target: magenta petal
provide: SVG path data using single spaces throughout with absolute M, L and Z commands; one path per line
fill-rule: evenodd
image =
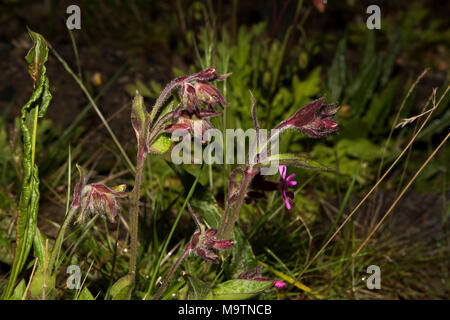
M 281 281 L 275 280 L 273 284 L 274 286 L 278 288 L 282 288 L 286 286 L 286 284 L 285 283 Z
M 291 209 L 291 205 L 290 202 L 286 193 L 286 191 L 283 191 L 283 195 L 284 201 L 285 204 L 287 209 L 289 210 Z
M 291 174 L 286 180 L 289 186 L 289 187 L 294 186 L 298 183 L 295 181 L 291 181 L 291 179 L 292 179 L 297 175 L 295 174 Z
M 284 180 L 286 176 L 286 171 L 287 169 L 285 165 L 281 165 L 280 167 L 279 165 L 279 171 L 282 178 Z

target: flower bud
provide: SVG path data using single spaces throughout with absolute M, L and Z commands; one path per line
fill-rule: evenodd
M 216 264 L 219 262 L 218 257 L 211 249 L 218 249 L 222 250 L 230 248 L 235 244 L 233 240 L 216 240 L 217 229 L 208 229 L 204 231 L 198 231 L 193 235 L 189 244 L 188 249 L 192 251 L 202 258 L 210 261 Z
M 299 110 L 291 117 L 287 120 L 281 123 L 275 128 L 278 129 L 283 130 L 291 128 L 296 129 L 313 138 L 323 138 L 334 132 L 338 131 L 338 123 L 332 120 L 332 118 L 336 113 L 338 109 L 335 105 L 323 105 L 324 99 L 323 97 L 312 102 Z

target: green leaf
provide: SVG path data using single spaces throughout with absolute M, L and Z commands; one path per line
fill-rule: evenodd
M 84 287 L 80 293 L 77 299 L 78 300 L 95 300 L 94 296 L 91 293 L 87 287 Z
M 363 119 L 367 124 L 367 130 L 370 132 L 382 133 L 387 131 L 391 127 L 387 122 L 386 124 L 386 119 L 389 115 L 393 106 L 393 101 L 395 97 L 397 90 L 398 78 L 394 78 L 382 92 L 374 95 L 370 104 L 367 112 Z
M 110 290 L 110 294 L 111 294 L 113 300 L 121 300 L 125 299 L 131 284 L 131 276 L 129 275 L 125 275 L 114 283 Z
M 239 279 L 227 281 L 216 286 L 213 290 L 213 300 L 242 300 L 251 298 L 259 294 L 268 289 L 272 286 L 273 282 L 271 281 L 247 280 Z
M 366 139 L 362 139 L 352 140 L 344 139 L 339 141 L 336 147 L 337 152 L 339 158 L 345 156 L 350 156 L 359 160 L 368 161 L 373 161 L 381 158 L 382 151 L 381 148 L 375 145 L 370 141 Z
M 329 99 L 334 102 L 339 100 L 340 98 L 346 83 L 346 38 L 342 38 L 338 44 L 334 58 L 331 66 L 328 73 L 328 87 L 330 91 L 330 95 Z
M 19 203 L 19 214 L 17 222 L 16 237 L 16 241 L 17 245 L 14 258 L 13 265 L 7 287 L 3 293 L 3 298 L 7 299 L 11 296 L 16 280 L 25 263 L 32 246 L 36 229 L 37 217 L 39 202 L 39 179 L 38 168 L 35 163 L 36 153 L 36 145 L 37 118 L 44 116 L 48 107 L 52 97 L 49 88 L 49 84 L 46 73 L 45 63 L 48 57 L 48 48 L 45 39 L 39 34 L 29 30 L 30 36 L 34 44 L 25 58 L 28 64 L 28 70 L 33 80 L 33 85 L 34 89 L 32 95 L 26 104 L 22 107 L 20 123 L 23 139 L 23 175 L 22 188 Z
M 160 135 L 152 144 L 150 147 L 150 153 L 157 154 L 162 154 L 167 152 L 170 148 L 172 144 L 172 142 L 170 138 L 164 135 Z
M 294 105 L 297 109 L 300 106 L 305 105 L 312 100 L 312 98 L 320 93 L 320 87 L 322 80 L 320 75 L 321 71 L 321 67 L 317 67 L 311 71 L 308 76 L 305 80 L 300 81 L 296 75 L 294 77 L 292 82 L 292 86 L 294 97 Z M 345 84 L 345 71 L 344 69 L 343 80 Z M 336 102 L 338 98 L 330 101 Z M 286 110 L 281 110 L 282 112 L 286 112 Z
M 383 58 L 381 54 L 373 57 L 367 65 L 365 65 L 362 71 L 347 88 L 347 96 L 352 97 L 353 98 L 350 104 L 355 115 L 359 116 L 363 114 L 366 109 L 366 104 L 372 97 L 378 82 L 382 69 L 382 64 Z
M 401 49 L 402 43 L 400 33 L 401 32 L 397 31 L 392 38 L 390 42 L 390 49 L 386 58 L 385 59 L 381 76 L 380 81 L 381 86 L 385 86 L 388 82 L 390 79 L 392 72 L 394 68 L 395 61 Z
M 448 128 L 448 126 L 450 122 L 450 109 L 447 109 L 446 113 L 440 117 L 439 117 L 435 119 L 426 127 L 424 129 L 419 135 L 418 138 L 419 140 L 426 139 L 430 137 L 434 134 L 437 134 L 441 132 L 446 128 Z
M 136 138 L 138 142 L 138 152 L 144 154 L 148 152 L 147 140 L 148 134 L 148 129 L 150 118 L 148 113 L 146 112 L 144 104 L 142 94 L 141 96 L 137 90 L 135 96 L 133 100 L 131 116 L 131 122 L 136 135 Z
M 190 300 L 208 300 L 212 299 L 211 284 L 200 280 L 193 276 L 189 274 L 185 274 L 183 277 L 185 280 L 188 286 L 187 299 Z
M 244 269 L 246 265 L 248 270 L 254 270 L 257 266 L 257 261 L 250 244 L 248 240 L 245 236 L 242 230 L 238 226 L 234 226 L 233 233 L 235 244 L 231 250 L 232 258 L 230 263 L 227 267 L 227 273 L 230 278 L 236 278 Z
M 270 163 L 274 162 L 278 162 L 279 165 L 286 165 L 312 169 L 317 169 L 330 171 L 334 170 L 318 162 L 311 159 L 305 155 L 299 154 L 285 153 L 283 154 L 272 155 L 267 158 L 267 162 L 263 165 L 268 167 Z
M 11 264 L 12 262 L 11 255 L 12 247 L 10 242 L 7 236 L 7 230 L 0 229 L 0 262 L 2 262 L 6 264 Z
M 33 242 L 34 253 L 37 258 L 38 258 L 39 262 L 39 268 L 43 268 L 45 264 L 46 253 L 45 246 L 45 235 L 42 234 L 38 228 L 36 228 L 36 230 Z M 48 261 L 48 256 L 47 259 Z
M 144 83 L 138 79 L 137 81 L 136 79 L 136 86 L 138 91 L 144 96 L 152 98 L 156 98 L 158 97 L 154 97 L 154 95 Z
M 28 71 L 30 75 L 33 79 L 35 84 L 38 84 L 38 87 L 44 83 L 45 79 L 45 74 L 46 70 L 44 65 L 47 60 L 48 56 L 48 49 L 46 41 L 41 35 L 32 31 L 28 29 L 29 34 L 31 39 L 34 44 L 32 48 L 29 51 L 25 58 L 28 65 Z
M 54 294 L 55 277 L 50 275 L 48 272 L 44 273 L 44 268 L 43 268 L 36 270 L 35 274 L 32 280 L 30 287 L 30 292 L 32 297 L 36 299 L 38 299 L 42 297 L 43 290 L 44 286 L 44 279 L 45 277 L 46 290 L 46 294 L 47 296 L 52 295 L 53 292 Z
M 22 300 L 24 294 L 26 289 L 26 284 L 24 279 L 22 279 L 16 287 L 11 298 L 13 300 Z

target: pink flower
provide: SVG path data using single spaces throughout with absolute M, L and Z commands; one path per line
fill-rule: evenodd
M 284 201 L 287 209 L 290 210 L 293 203 L 294 193 L 290 191 L 287 190 L 297 184 L 296 180 L 295 182 L 291 180 L 295 177 L 295 174 L 291 174 L 286 179 L 286 175 L 287 169 L 285 165 L 281 165 L 280 167 L 279 165 L 279 171 L 281 176 L 282 182 L 282 192 Z
M 278 288 L 283 288 L 287 285 L 285 283 L 281 281 L 275 280 L 273 285 Z

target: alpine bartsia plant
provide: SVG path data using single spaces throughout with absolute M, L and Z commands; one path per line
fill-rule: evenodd
M 120 208 L 117 202 L 117 198 L 123 198 L 127 196 L 126 185 L 120 185 L 111 188 L 99 183 L 87 184 L 87 179 L 82 168 L 80 166 L 76 165 L 80 175 L 80 179 L 76 184 L 74 188 L 73 200 L 62 226 L 59 230 L 55 243 L 51 253 L 49 265 L 49 271 L 51 272 L 56 263 L 64 238 L 65 232 L 73 218 L 79 213 L 76 223 L 84 223 L 87 215 L 88 214 L 101 216 L 106 218 L 111 222 L 115 222 L 115 218 L 118 214 Z
M 208 68 L 200 72 L 190 75 L 177 78 L 171 81 L 163 90 L 149 113 L 145 108 L 142 97 L 137 91 L 133 103 L 131 117 L 132 125 L 136 135 L 138 147 L 132 206 L 130 213 L 130 235 L 131 243 L 129 272 L 130 276 L 130 290 L 127 297 L 131 296 L 136 274 L 138 235 L 138 225 L 140 190 L 144 160 L 148 153 L 162 154 L 168 151 L 171 145 L 171 141 L 167 134 L 177 130 L 195 131 L 194 126 L 200 121 L 203 132 L 214 126 L 206 119 L 218 115 L 222 112 L 215 110 L 218 105 L 223 106 L 228 105 L 219 91 L 208 82 L 225 80 L 230 74 L 218 74 L 215 68 Z M 174 109 L 173 102 L 169 107 L 163 108 L 173 93 L 178 94 L 180 102 Z
M 217 240 L 216 238 L 217 230 L 212 228 L 208 229 L 200 222 L 200 218 L 197 214 L 193 212 L 191 207 L 188 206 L 190 212 L 197 226 L 197 230 L 192 237 L 187 247 L 187 250 L 194 253 L 204 259 L 212 262 L 218 265 L 219 261 L 218 256 L 214 253 L 213 249 L 218 249 L 222 250 L 230 248 L 234 245 L 234 240 Z
M 76 222 L 81 223 L 85 222 L 86 215 L 89 211 L 93 215 L 104 215 L 110 222 L 115 223 L 115 218 L 118 214 L 119 208 L 116 198 L 122 198 L 127 196 L 129 192 L 126 192 L 126 185 L 119 185 L 111 188 L 104 185 L 96 183 L 90 184 L 86 184 L 86 178 L 82 168 L 77 165 L 77 167 L 80 173 L 80 181 L 75 185 L 74 192 L 74 199 L 71 205 L 71 209 L 75 209 L 79 208 L 80 214 Z
M 325 98 L 321 98 L 314 101 L 300 109 L 292 116 L 275 127 L 265 144 L 261 145 L 257 141 L 258 149 L 254 146 L 250 148 L 247 162 L 245 168 L 239 167 L 235 168 L 231 174 L 230 178 L 229 187 L 230 191 L 218 235 L 226 238 L 230 236 L 234 226 L 238 218 L 243 201 L 250 198 L 261 198 L 263 195 L 261 191 L 281 190 L 286 207 L 289 211 L 293 204 L 293 192 L 287 190 L 296 185 L 297 182 L 292 180 L 295 175 L 292 174 L 286 178 L 287 165 L 291 165 L 309 168 L 314 167 L 309 165 L 309 159 L 303 156 L 291 154 L 270 154 L 269 149 L 270 143 L 279 137 L 282 132 L 288 129 L 294 129 L 312 138 L 324 138 L 333 133 L 338 132 L 338 123 L 333 120 L 333 116 L 337 113 L 338 109 L 335 104 L 327 105 L 323 104 Z M 268 181 L 261 174 L 261 168 L 268 165 L 266 164 L 274 160 L 279 165 L 279 169 L 281 176 L 281 182 Z M 251 95 L 252 101 L 251 113 L 256 131 L 256 135 L 258 138 L 260 128 L 256 112 L 256 103 L 253 95 Z M 242 176 L 240 182 L 236 181 L 238 176 Z
M 338 130 L 338 124 L 332 119 L 338 109 L 333 105 L 323 105 L 324 98 L 319 99 L 302 108 L 292 116 L 275 127 L 267 139 L 260 142 L 260 127 L 256 113 L 256 102 L 252 94 L 252 102 L 251 113 L 257 137 L 251 144 L 244 166 L 235 168 L 230 175 L 229 184 L 229 193 L 219 230 L 208 228 L 202 223 L 199 215 L 186 203 L 190 213 L 198 228 L 171 269 L 153 298 L 159 299 L 182 261 L 189 254 L 194 254 L 212 263 L 219 264 L 219 257 L 215 251 L 231 248 L 234 244 L 231 233 L 238 218 L 243 201 L 252 197 L 261 196 L 262 192 L 277 190 L 281 191 L 285 205 L 289 211 L 293 204 L 293 192 L 288 189 L 296 185 L 293 174 L 287 176 L 287 164 L 311 168 L 310 160 L 302 156 L 289 154 L 273 154 L 271 145 L 284 130 L 295 129 L 312 138 L 324 138 Z M 131 119 L 138 143 L 136 174 L 130 218 L 131 247 L 130 266 L 130 297 L 136 273 L 137 239 L 140 187 L 144 160 L 148 153 L 165 153 L 170 149 L 172 140 L 167 135 L 179 130 L 202 135 L 200 142 L 204 142 L 203 137 L 206 130 L 214 128 L 208 119 L 221 114 L 221 108 L 229 105 L 220 92 L 210 82 L 226 79 L 230 74 L 218 74 L 215 68 L 209 68 L 197 73 L 174 79 L 166 86 L 149 113 L 145 109 L 142 96 L 137 93 L 133 103 Z M 279 167 L 282 181 L 270 181 L 265 179 L 263 168 L 274 161 Z M 178 95 L 180 103 L 175 108 L 173 102 L 165 107 L 172 94 Z M 274 282 L 275 287 L 283 287 L 282 283 Z M 255 274 L 256 279 L 260 273 L 259 268 Z
M 217 240 L 216 238 L 217 230 L 211 228 L 207 229 L 201 221 L 200 216 L 192 208 L 188 202 L 187 204 L 188 210 L 197 227 L 197 231 L 193 235 L 190 241 L 186 246 L 169 272 L 161 286 L 155 295 L 154 300 L 158 300 L 164 291 L 181 263 L 188 254 L 192 253 L 208 261 L 218 264 L 220 259 L 214 251 L 215 249 L 224 250 L 232 247 L 234 244 L 234 240 Z

